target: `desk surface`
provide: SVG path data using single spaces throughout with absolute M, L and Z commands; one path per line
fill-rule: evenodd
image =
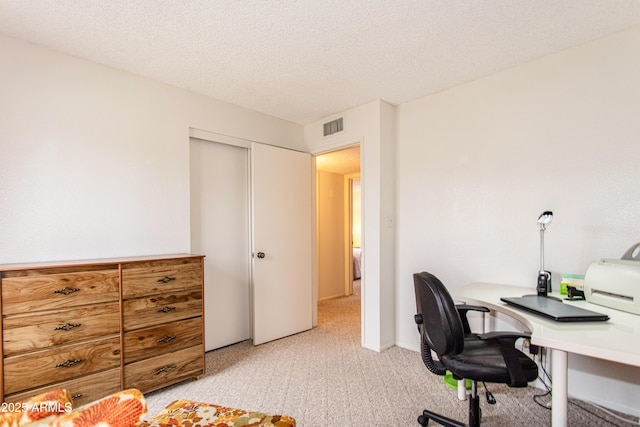
M 557 322 L 512 306 L 500 301 L 500 297 L 512 297 L 536 293 L 534 288 L 529 288 L 483 283 L 473 283 L 452 292 L 455 299 L 463 300 L 471 304 L 481 305 L 496 311 L 501 312 L 519 320 L 530 329 L 532 344 L 557 349 L 564 351 L 636 366 L 640 366 L 640 316 L 581 301 L 567 301 L 557 293 L 551 295 L 563 298 L 564 303 L 609 315 L 610 319 L 605 322 Z

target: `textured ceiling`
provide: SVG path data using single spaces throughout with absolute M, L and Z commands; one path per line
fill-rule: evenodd
M 23 0 L 0 0 L 0 33 L 42 45 L 301 124 L 307 124 L 332 114 L 378 99 L 398 104 L 455 86 L 536 58 L 602 37 L 640 23 L 640 1 L 636 0 L 334 0 Z
M 360 172 L 360 147 L 357 146 L 352 147 L 316 156 L 316 169 L 320 171 L 343 175 L 355 174 Z

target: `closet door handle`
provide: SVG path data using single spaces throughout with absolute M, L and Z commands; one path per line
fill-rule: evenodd
M 265 258 L 265 256 L 266 256 L 264 252 L 258 252 L 257 255 L 257 257 L 261 259 Z

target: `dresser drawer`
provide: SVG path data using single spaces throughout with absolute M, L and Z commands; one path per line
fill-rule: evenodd
M 203 345 L 199 345 L 194 347 L 129 364 L 124 366 L 124 388 L 136 388 L 145 393 L 149 392 L 168 385 L 190 378 L 202 375 L 204 370 Z
M 4 361 L 4 394 L 6 395 L 24 390 L 78 377 L 83 375 L 120 366 L 120 341 L 119 336 L 88 341 L 78 344 L 72 344 L 45 350 L 41 350 L 21 355 L 6 357 Z
M 101 269 L 72 269 L 66 268 L 56 269 L 30 270 L 3 273 L 1 281 L 2 289 L 2 314 L 6 315 L 64 308 L 75 306 L 115 301 L 119 300 L 119 273 L 117 267 L 109 268 L 102 266 Z
M 187 258 L 146 262 L 139 262 L 124 264 L 122 268 L 123 282 L 122 286 L 124 299 L 169 292 L 201 289 L 203 280 L 202 263 L 202 258 Z
M 118 302 L 105 304 L 81 307 L 68 310 L 62 310 L 30 315 L 15 315 L 6 317 L 3 321 L 3 347 L 5 356 L 10 356 L 16 354 L 48 347 L 119 333 L 120 312 Z
M 117 392 L 121 390 L 120 371 L 119 367 L 98 373 L 85 376 L 75 379 L 58 383 L 48 386 L 42 387 L 19 393 L 12 394 L 5 397 L 4 401 L 9 402 L 23 402 L 39 394 L 55 390 L 61 388 L 67 389 L 70 393 L 73 399 L 73 404 L 75 408 Z
M 144 298 L 134 299 L 124 301 L 124 330 L 127 331 L 160 324 L 173 322 L 194 317 L 201 315 L 203 309 L 202 292 L 199 288 L 198 290 L 189 292 L 172 293 L 162 294 Z
M 126 364 L 164 353 L 175 351 L 184 348 L 202 344 L 202 317 L 185 320 L 170 324 L 151 327 L 124 333 L 124 363 Z

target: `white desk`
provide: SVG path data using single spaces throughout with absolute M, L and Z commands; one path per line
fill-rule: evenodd
M 527 288 L 485 283 L 473 283 L 452 292 L 454 299 L 465 301 L 470 304 L 481 305 L 519 320 L 531 331 L 531 343 L 551 349 L 551 373 L 553 382 L 552 405 L 552 427 L 567 426 L 568 353 L 574 353 L 640 367 L 640 316 L 581 301 L 563 301 L 570 304 L 609 315 L 611 319 L 605 322 L 557 322 L 529 312 L 509 306 L 505 303 L 500 301 L 500 297 L 521 296 L 535 293 L 535 287 Z M 561 297 L 556 292 L 552 296 Z

